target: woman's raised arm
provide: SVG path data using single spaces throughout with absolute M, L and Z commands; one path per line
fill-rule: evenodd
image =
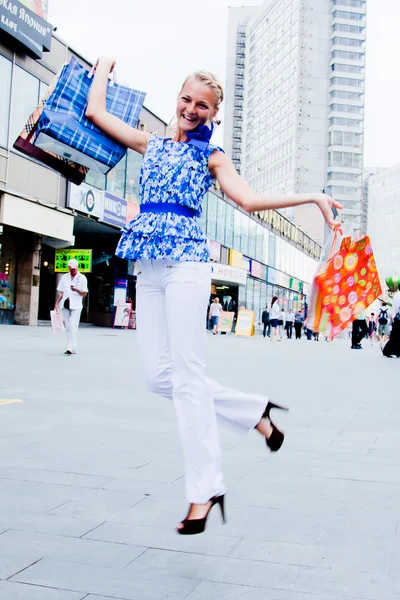
M 107 112 L 106 107 L 106 92 L 109 74 L 115 66 L 115 62 L 112 58 L 102 57 L 98 59 L 92 84 L 85 116 L 90 119 L 95 125 L 114 139 L 125 146 L 143 155 L 145 154 L 150 133 L 140 131 L 128 125 L 118 118 Z
M 217 180 L 225 194 L 248 212 L 252 212 L 271 209 L 278 209 L 297 206 L 312 203 L 317 205 L 321 212 L 327 224 L 331 229 L 339 225 L 338 221 L 333 218 L 332 207 L 343 209 L 342 205 L 329 196 L 323 193 L 306 194 L 266 195 L 256 194 L 249 185 L 237 172 L 231 160 L 222 152 L 214 151 L 209 158 L 209 168 L 211 173 Z

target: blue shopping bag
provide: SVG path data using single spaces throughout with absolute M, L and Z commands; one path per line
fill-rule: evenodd
M 34 145 L 47 151 L 77 163 L 105 174 L 110 170 L 122 159 L 126 152 L 126 148 L 111 138 L 92 123 L 85 115 L 90 90 L 92 82 L 92 75 L 73 57 L 70 62 L 62 71 L 55 88 L 44 106 L 37 128 Z M 111 82 L 107 85 L 106 104 L 107 111 L 132 127 L 136 126 L 146 94 L 115 83 Z

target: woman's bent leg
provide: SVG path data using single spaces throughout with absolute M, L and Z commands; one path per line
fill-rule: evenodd
M 172 363 L 172 383 L 173 397 L 183 448 L 185 467 L 185 479 L 187 498 L 190 503 L 200 504 L 207 503 L 211 497 L 225 493 L 221 467 L 220 448 L 213 397 L 205 376 L 204 354 L 206 335 L 204 324 L 204 317 L 209 297 L 211 282 L 209 265 L 205 263 L 174 263 L 170 260 L 167 265 L 160 266 L 160 279 L 164 280 L 165 288 L 168 337 Z

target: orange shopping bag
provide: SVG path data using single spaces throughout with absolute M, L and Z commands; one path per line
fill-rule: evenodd
M 332 256 L 319 270 L 315 278 L 315 283 L 318 287 L 322 306 L 322 312 L 329 314 L 330 334 L 332 338 L 338 336 L 354 319 L 359 317 L 378 297 L 382 292 L 372 248 L 369 237 L 366 236 L 357 240 L 347 237 L 343 239 L 339 251 Z

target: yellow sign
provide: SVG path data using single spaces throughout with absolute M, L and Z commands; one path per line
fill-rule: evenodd
M 242 253 L 232 249 L 230 249 L 229 254 L 229 265 L 235 267 L 240 268 L 244 268 L 243 265 L 243 257 Z
M 55 272 L 68 272 L 68 264 L 69 260 L 73 259 L 77 260 L 79 264 L 78 268 L 80 272 L 91 272 L 92 268 L 92 249 L 67 249 L 57 249 L 55 252 Z
M 0 406 L 3 405 L 5 405 L 17 403 L 22 403 L 22 400 L 20 399 L 2 399 L 4 400 L 0 400 Z
M 236 324 L 235 335 L 239 336 L 243 336 L 250 337 L 254 335 L 254 312 L 246 309 L 240 309 L 238 315 L 237 323 Z
M 218 326 L 218 332 L 222 332 L 231 333 L 233 325 L 234 316 L 235 312 L 229 312 L 221 311 Z

